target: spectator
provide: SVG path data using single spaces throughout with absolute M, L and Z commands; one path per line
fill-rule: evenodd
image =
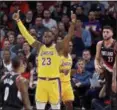
M 95 70 L 94 64 L 94 60 L 91 55 L 90 51 L 87 49 L 86 48 L 83 52 L 82 57 L 85 61 L 85 70 L 90 72 L 91 73 L 91 77 L 92 76 Z
M 70 19 L 67 14 L 63 14 L 62 19 L 61 17 L 61 21 L 64 25 L 65 26 L 65 30 L 68 31 Z
M 56 20 L 58 22 L 62 21 L 61 20 L 61 16 L 62 18 L 63 12 L 62 5 L 60 5 L 56 4 L 55 7 L 54 11 L 52 13 L 52 18 Z
M 37 39 L 37 34 L 35 28 L 30 28 L 29 31 L 32 36 L 36 39 Z
M 49 29 L 47 28 L 43 25 L 43 21 L 41 20 L 44 20 L 40 17 L 37 17 L 35 21 L 35 25 L 31 28 L 34 28 L 36 31 L 37 35 L 37 39 L 41 41 L 42 41 L 42 37 L 45 31 Z
M 27 61 L 29 60 L 27 60 L 25 55 L 23 51 L 24 50 L 18 50 L 17 56 L 18 55 L 19 56 L 21 63 L 22 67 L 20 69 L 20 73 L 22 73 L 22 76 L 28 80 L 29 82 L 30 78 L 30 71 L 32 68 L 32 64 Z
M 8 49 L 4 49 L 3 54 L 3 65 L 7 70 L 8 71 L 12 71 L 11 58 L 10 60 L 11 55 L 9 50 Z
M 24 39 L 22 35 L 20 34 L 18 34 L 17 36 L 16 45 L 10 50 L 13 52 L 17 54 L 18 50 L 21 49 L 22 49 L 22 44 L 24 43 Z
M 96 16 L 94 11 L 90 11 L 88 17 L 88 22 L 84 22 L 84 24 L 83 24 L 85 29 L 90 31 L 91 32 L 92 42 L 91 50 L 94 50 L 92 51 L 91 51 L 94 56 L 95 54 L 95 50 L 96 52 L 95 47 L 96 49 L 96 44 L 100 39 L 101 41 L 101 30 L 102 28 L 100 22 L 96 20 Z
M 76 37 L 80 37 L 82 39 L 85 46 L 85 48 L 89 48 L 91 45 L 91 36 L 90 32 L 82 27 L 82 23 L 81 20 L 77 20 L 76 28 L 75 35 Z
M 20 3 L 22 2 L 13 2 L 13 3 L 10 8 L 10 12 L 9 15 L 12 25 L 12 29 L 16 32 L 17 32 L 17 28 L 16 24 L 12 19 L 12 17 L 13 13 L 18 11 L 19 10 L 20 10 Z M 22 20 L 24 21 L 25 20 L 25 16 L 23 12 L 21 11 L 20 11 L 20 15 Z
M 43 25 L 48 28 L 51 29 L 53 27 L 57 27 L 57 22 L 51 18 L 51 14 L 49 10 L 45 10 L 44 13 Z
M 74 74 L 72 79 L 75 85 L 75 89 L 74 87 L 75 91 L 75 94 L 74 92 L 75 96 L 75 103 L 74 101 L 75 106 L 78 106 L 78 104 L 80 96 L 84 97 L 84 96 L 86 92 L 89 88 L 90 84 L 89 77 L 90 79 L 90 73 L 89 72 L 85 70 L 85 61 L 83 59 L 79 59 L 77 65 L 77 69 L 78 67 L 77 73 Z M 83 105 L 81 106 L 84 106 L 84 102 Z
M 21 49 L 19 49 L 17 54 L 19 57 L 21 61 L 21 62 L 25 61 L 26 58 L 25 57 L 24 51 Z
M 81 5 L 80 2 L 81 1 L 72 1 L 71 4 L 71 11 L 72 9 L 75 13 L 76 8 Z
M 27 28 L 30 29 L 28 28 L 32 27 L 34 21 L 33 14 L 32 10 L 30 10 L 26 13 L 25 22 L 26 23 L 24 23 Z
M 83 59 L 79 59 L 77 65 L 77 69 L 78 67 L 77 73 L 73 75 L 73 79 L 75 83 L 75 84 L 77 87 L 84 86 L 89 86 L 90 84 L 89 77 L 90 79 L 90 73 L 89 72 L 85 70 L 85 61 Z
M 58 35 L 58 28 L 56 27 L 52 27 L 51 30 L 53 33 L 55 37 L 54 38 L 56 39 L 54 39 L 56 42 Z
M 14 46 L 16 42 L 15 41 L 15 35 L 11 33 L 8 37 L 8 39 L 10 43 L 10 49 Z
M 36 11 L 34 13 L 34 18 L 40 17 L 44 17 L 43 16 L 44 7 L 42 2 L 37 2 L 36 5 Z
M 83 56 L 82 55 L 83 50 L 86 48 L 90 48 L 91 44 L 91 36 L 90 32 L 82 27 L 82 23 L 81 20 L 77 20 L 75 32 L 75 36 L 73 40 L 74 47 L 73 52 L 79 57 Z
M 89 19 L 84 15 L 83 11 L 84 12 L 83 8 L 84 7 L 78 6 L 75 11 L 76 15 L 77 15 L 77 19 L 79 19 L 83 21 L 84 22 L 85 22 Z
M 63 40 L 62 37 L 58 36 L 56 42 L 57 43 L 63 42 L 61 41 Z
M 15 1 L 13 2 L 12 3 L 12 4 L 10 8 L 10 13 L 12 13 L 16 11 L 16 8 L 17 8 L 20 9 L 23 14 L 26 14 L 29 10 L 29 5 L 27 1 Z M 17 7 L 15 7 L 15 6 L 16 6 Z M 19 7 L 20 8 L 18 8 L 18 7 Z
M 58 31 L 59 29 L 58 35 L 62 37 L 63 39 L 64 37 L 67 33 L 65 28 L 64 23 L 60 22 L 58 24 Z
M 4 13 L 1 17 L 0 24 L 1 27 L 7 30 L 8 30 L 8 29 L 10 26 L 9 20 L 7 15 L 5 14 Z
M 26 58 L 28 62 L 33 64 L 34 66 L 35 64 L 35 57 L 31 52 L 31 48 L 27 42 L 24 42 L 22 48 L 24 52 Z
M 3 46 L 3 50 L 1 52 L 1 58 L 3 58 L 3 53 L 4 49 L 6 49 L 10 51 L 10 57 L 11 59 L 17 55 L 15 53 L 11 51 L 10 44 L 11 43 L 7 40 L 5 40 Z
M 24 70 L 20 70 L 22 71 L 20 72 L 24 71 L 22 74 L 23 77 L 26 78 L 29 82 L 30 78 L 30 71 L 32 67 L 32 64 L 27 62 L 26 58 L 22 65 L 22 69 L 23 69 L 24 66 Z

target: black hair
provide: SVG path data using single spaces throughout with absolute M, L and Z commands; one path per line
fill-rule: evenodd
M 103 28 L 103 30 L 106 29 L 108 29 L 112 31 L 113 33 L 113 28 L 111 26 L 107 25 L 106 24 Z
M 20 58 L 17 56 L 15 56 L 15 57 L 11 59 L 12 66 L 14 69 L 18 69 L 20 66 Z
M 88 51 L 91 53 L 89 49 L 84 49 L 83 52 Z

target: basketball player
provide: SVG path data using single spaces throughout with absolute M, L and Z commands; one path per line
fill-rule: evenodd
M 116 60 L 115 60 L 117 49 L 116 42 L 113 38 L 113 31 L 112 27 L 108 26 L 104 26 L 103 29 L 103 34 L 102 32 L 103 38 L 103 40 L 98 42 L 97 44 L 96 51 L 95 64 L 95 68 L 98 73 L 102 73 L 101 72 L 103 68 L 105 72 L 103 73 L 105 73 L 106 85 L 106 94 L 109 98 L 111 95 L 111 90 L 115 93 L 116 95 L 116 100 L 117 102 L 117 91 L 116 78 L 117 80 L 116 72 L 112 71 L 115 69 L 112 69 L 116 66 L 115 63 Z M 112 110 L 113 110 L 117 109 L 116 107 L 115 109 L 112 105 Z M 114 103 L 112 99 L 112 104 L 115 103 L 115 101 Z M 103 65 L 99 65 L 101 64 L 101 61 Z M 111 85 L 112 85 L 112 89 L 111 89 Z M 116 45 L 116 49 L 115 47 Z
M 72 50 L 72 42 L 69 42 L 69 45 L 66 47 L 68 47 L 67 51 L 64 51 L 63 55 L 61 57 L 62 63 L 60 67 L 60 69 L 61 75 L 60 75 L 62 90 L 62 100 L 65 105 L 67 110 L 73 110 L 72 101 L 73 103 L 74 97 L 73 92 L 70 80 L 71 78 L 70 79 L 71 74 L 70 76 L 72 64 L 72 58 L 70 54 Z
M 22 65 L 20 63 L 20 59 L 18 57 L 14 57 L 11 62 L 12 64 L 13 71 L 12 71 L 5 75 L 1 78 L 1 84 L 2 88 L 1 87 L 0 90 L 2 89 L 3 93 L 2 91 L 3 94 L 4 92 L 3 97 L 3 103 L 2 110 L 21 110 L 24 106 L 25 110 L 29 110 L 33 109 L 31 108 L 29 99 L 28 94 L 28 84 L 27 80 L 20 76 L 20 69 Z
M 43 44 L 40 42 L 34 39 L 28 32 L 22 23 L 19 17 L 19 10 L 18 12 L 13 14 L 13 19 L 16 20 L 19 29 L 22 34 L 27 41 L 31 46 L 36 48 L 38 51 L 38 70 L 38 79 L 36 91 L 36 106 L 38 110 L 43 109 L 44 109 L 47 102 L 48 102 L 51 104 L 51 108 L 54 110 L 57 109 L 59 110 L 60 108 L 60 72 L 59 68 L 60 68 L 61 61 L 60 56 L 62 53 L 61 49 L 62 50 L 66 50 L 69 42 L 74 34 L 74 28 L 76 20 L 76 14 L 75 16 L 72 12 L 71 19 L 72 21 L 70 26 L 69 31 L 67 35 L 64 39 L 63 42 L 55 44 L 53 43 L 54 39 L 54 36 L 52 32 L 51 31 L 47 31 L 44 33 L 43 40 Z

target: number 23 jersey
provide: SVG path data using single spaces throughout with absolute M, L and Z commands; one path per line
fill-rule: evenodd
M 55 44 L 54 44 L 50 47 L 46 47 L 44 44 L 40 49 L 40 51 L 38 57 L 38 77 L 46 77 L 51 78 L 60 77 L 60 71 L 59 73 L 60 69 L 59 71 L 60 65 L 60 61 L 61 63 L 60 56 L 59 57 L 58 53 L 56 49 Z
M 114 40 L 111 46 L 107 48 L 104 46 L 104 40 L 102 43 L 101 50 L 101 54 L 103 61 L 103 65 L 108 71 L 112 72 L 113 70 L 113 66 L 115 62 L 115 58 L 116 54 L 115 53 L 114 48 L 116 41 Z

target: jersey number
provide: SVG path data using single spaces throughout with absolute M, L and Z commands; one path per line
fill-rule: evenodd
M 113 57 L 108 57 L 108 62 L 113 62 Z
M 4 95 L 5 93 L 4 97 L 4 101 L 6 101 L 8 99 L 9 93 L 9 87 L 7 87 L 6 86 L 5 91 Z M 20 92 L 18 90 L 17 97 L 21 100 L 22 100 Z
M 6 101 L 8 97 L 9 93 L 9 87 L 6 87 L 5 90 L 4 101 Z
M 42 65 L 51 65 L 51 58 L 42 58 Z

